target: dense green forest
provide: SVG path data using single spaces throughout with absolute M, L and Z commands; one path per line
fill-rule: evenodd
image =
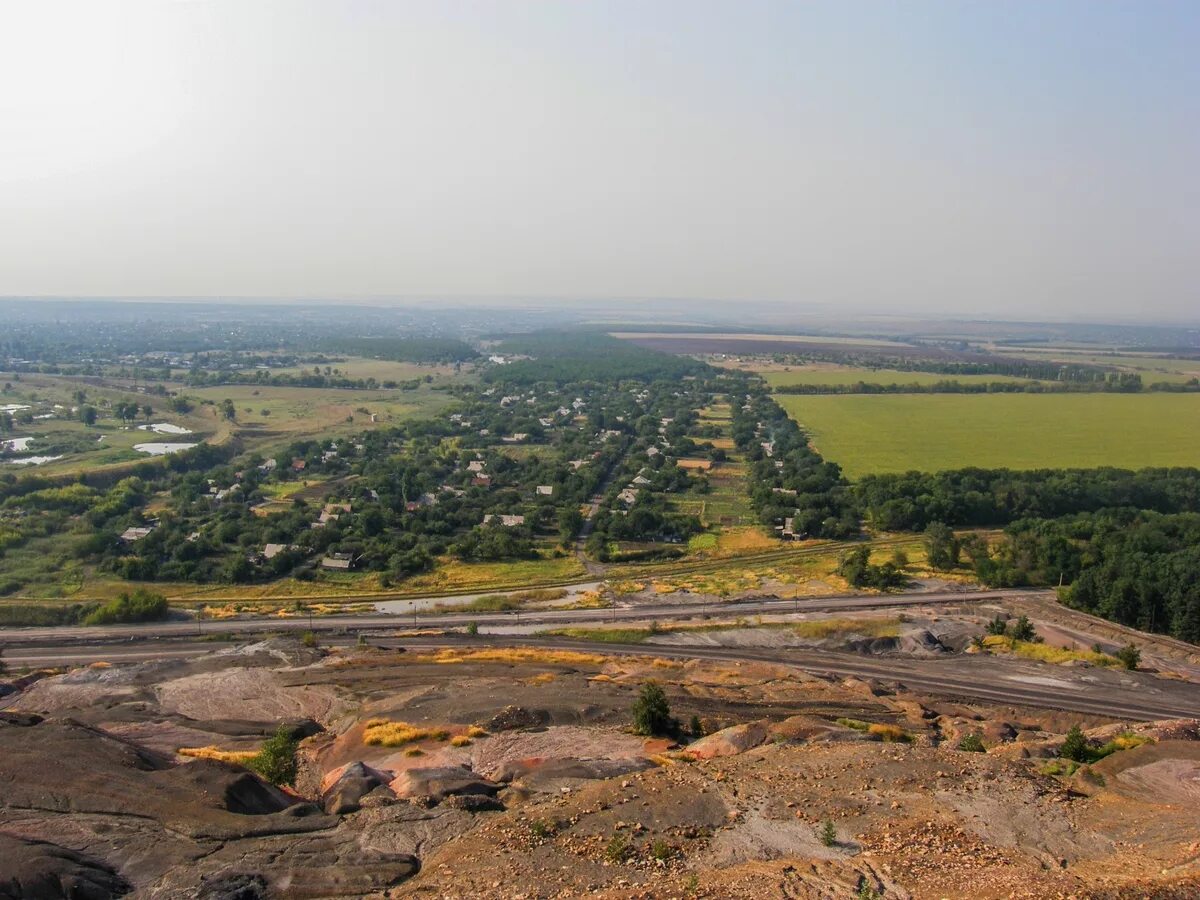
M 861 513 L 872 526 L 885 531 L 922 531 L 933 521 L 955 526 L 1002 526 L 1022 518 L 1052 518 L 1122 506 L 1165 513 L 1200 512 L 1200 470 L 1189 468 L 1126 470 L 1110 468 L 1023 471 L 969 468 L 935 473 L 914 472 L 866 476 L 857 483 L 854 490 Z

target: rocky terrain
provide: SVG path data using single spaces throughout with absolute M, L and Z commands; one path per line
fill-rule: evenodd
M 892 683 L 817 678 L 771 663 L 654 657 L 614 657 L 585 651 L 457 646 L 442 649 L 310 648 L 282 639 L 221 649 L 189 659 L 77 668 L 8 678 L 0 714 L 0 897 L 420 897 L 1200 897 L 1200 724 L 1193 720 L 1143 722 L 921 696 Z M 241 765 L 280 727 L 300 744 L 295 782 L 277 788 Z M 648 738 L 631 733 L 630 705 L 649 680 L 662 685 L 680 729 L 670 736 Z M 1115 740 L 1125 748 L 1078 768 L 1057 758 L 1069 727 L 1082 725 L 1094 748 Z M 977 736 L 986 753 L 958 749 Z

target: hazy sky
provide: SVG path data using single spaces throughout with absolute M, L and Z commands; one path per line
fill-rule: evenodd
M 613 2 L 157 2 L 0 0 L 0 295 L 416 295 L 653 296 L 735 298 L 876 310 L 996 315 L 1200 317 L 1200 2 L 1080 2 Z

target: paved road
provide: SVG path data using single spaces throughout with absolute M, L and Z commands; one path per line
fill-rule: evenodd
M 646 606 L 481 613 L 475 612 L 343 615 L 281 619 L 276 617 L 220 620 L 199 622 L 195 620 L 107 626 L 80 626 L 0 629 L 0 646 L 39 643 L 52 646 L 83 642 L 247 633 L 270 631 L 364 631 L 404 627 L 460 627 L 472 622 L 482 627 L 524 625 L 566 626 L 593 623 L 615 623 L 649 619 L 668 620 L 715 616 L 737 616 L 797 612 L 825 612 L 982 602 L 1033 596 L 1053 596 L 1051 591 L 999 590 L 932 593 L 904 593 L 872 596 L 834 595 L 794 600 L 754 599 L 739 601 L 699 601 Z

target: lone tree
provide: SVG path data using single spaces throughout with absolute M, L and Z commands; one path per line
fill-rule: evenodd
M 1088 758 L 1089 744 L 1079 725 L 1075 724 L 1070 729 L 1059 752 L 1059 757 L 1077 762 L 1086 762 Z
M 297 774 L 296 754 L 299 744 L 285 726 L 280 726 L 274 735 L 265 742 L 260 752 L 247 762 L 247 766 L 266 780 L 278 785 L 292 784 Z
M 826 818 L 821 824 L 817 831 L 818 838 L 824 846 L 829 847 L 836 845 L 837 841 L 837 836 L 836 827 L 830 818 Z
M 642 686 L 632 708 L 633 727 L 635 733 L 642 735 L 660 735 L 672 732 L 674 725 L 666 695 L 657 683 L 651 681 Z
M 1136 670 L 1140 664 L 1141 658 L 1141 653 L 1138 647 L 1132 643 L 1130 643 L 1118 650 L 1115 656 L 1127 670 Z

